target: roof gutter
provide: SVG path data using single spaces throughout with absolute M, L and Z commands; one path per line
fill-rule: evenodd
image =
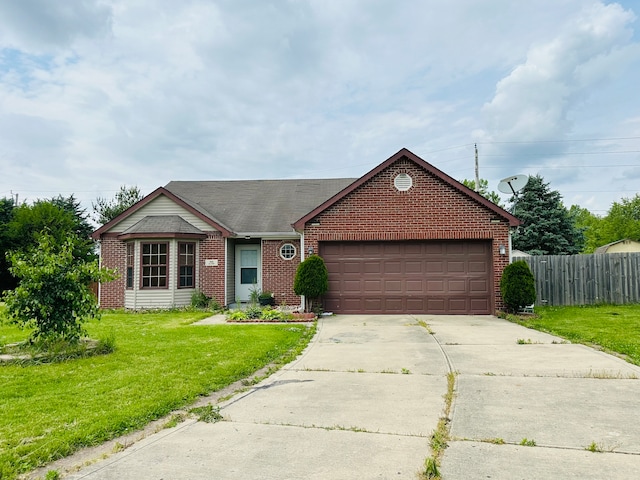
M 299 239 L 299 234 L 294 231 L 289 231 L 287 232 L 236 232 L 231 238 L 244 238 L 248 239 L 251 238 L 274 239 Z

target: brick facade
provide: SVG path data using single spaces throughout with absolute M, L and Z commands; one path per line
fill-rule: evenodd
M 321 241 L 414 240 L 442 239 L 459 240 L 483 239 L 492 240 L 493 261 L 494 311 L 503 307 L 499 285 L 502 272 L 509 261 L 508 255 L 499 255 L 499 245 L 509 246 L 509 225 L 506 219 L 500 218 L 492 211 L 407 159 L 401 159 L 322 212 L 305 225 L 305 248 L 312 247 L 317 252 Z M 413 186 L 407 192 L 400 192 L 394 186 L 394 179 L 400 172 L 412 176 Z
M 117 270 L 118 277 L 114 280 L 110 282 L 101 284 L 99 288 L 100 296 L 99 300 L 101 308 L 107 309 L 114 308 L 122 308 L 124 305 L 124 301 L 126 282 L 126 243 L 111 236 L 104 236 L 101 241 L 100 248 L 101 262 L 101 266 Z
M 276 304 L 299 305 L 301 301 L 300 297 L 293 292 L 293 285 L 296 271 L 300 261 L 300 257 L 301 253 L 299 240 L 262 240 L 262 290 L 273 292 L 276 300 Z M 288 243 L 292 244 L 296 249 L 296 256 L 290 260 L 286 260 L 281 257 L 279 252 L 282 245 Z
M 199 275 L 199 289 L 206 295 L 216 300 L 219 304 L 223 305 L 225 300 L 225 273 L 226 269 L 225 260 L 225 240 L 219 232 L 209 232 L 206 239 L 199 243 L 199 263 L 198 267 Z M 205 260 L 217 260 L 218 266 L 205 266 Z
M 486 240 L 491 242 L 493 286 L 492 309 L 497 310 L 503 307 L 499 285 L 502 272 L 509 261 L 508 251 L 510 222 L 517 226 L 517 219 L 471 193 L 462 191 L 445 175 L 403 150 L 342 191 L 348 193 L 333 203 L 328 203 L 310 212 L 295 225 L 298 230 L 304 228 L 304 248 L 319 252 L 320 242 L 339 241 L 467 240 Z M 198 241 L 197 288 L 221 304 L 234 301 L 235 283 L 235 234 L 220 227 L 220 231 L 208 231 L 200 236 Z M 262 290 L 274 292 L 277 304 L 300 305 L 300 299 L 293 291 L 294 276 L 303 253 L 299 239 L 261 239 Z M 122 308 L 125 304 L 126 243 L 118 239 L 108 224 L 103 231 L 97 231 L 95 238 L 101 238 L 102 266 L 117 269 L 120 276 L 116 281 L 101 285 L 101 308 Z M 394 185 L 394 178 L 401 173 L 409 174 L 413 183 L 408 191 L 398 191 Z M 297 255 L 289 261 L 280 257 L 280 247 L 286 243 L 294 244 Z M 143 200 L 138 208 L 152 209 L 149 213 L 164 214 L 166 206 L 154 207 L 150 200 Z M 185 203 L 177 214 L 190 213 L 192 223 L 202 220 Z M 500 256 L 499 245 L 507 246 L 507 254 Z M 162 191 L 156 195 L 171 195 Z M 229 241 L 229 252 L 224 248 Z

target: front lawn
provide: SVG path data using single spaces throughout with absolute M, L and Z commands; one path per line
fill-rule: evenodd
M 308 344 L 314 329 L 303 325 L 218 325 L 198 326 L 190 324 L 209 315 L 203 312 L 174 311 L 147 313 L 105 313 L 101 321 L 86 324 L 91 338 L 115 337 L 116 352 L 106 355 L 63 362 L 24 366 L 0 364 L 0 479 L 9 479 L 72 453 L 82 447 L 96 445 L 125 433 L 136 430 L 176 409 L 191 404 L 200 396 L 211 393 L 247 376 L 274 361 L 290 360 Z M 2 307 L 0 307 L 0 345 L 25 339 L 26 333 L 2 323 Z
M 525 326 L 566 338 L 572 342 L 598 346 L 607 351 L 624 355 L 629 362 L 640 366 L 640 305 L 600 305 L 596 306 L 537 307 L 535 307 L 536 316 L 518 322 Z

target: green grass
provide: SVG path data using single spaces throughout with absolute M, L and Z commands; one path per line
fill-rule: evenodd
M 607 351 L 623 355 L 629 362 L 640 366 L 640 305 L 599 305 L 597 306 L 539 307 L 535 309 L 537 316 L 517 321 L 522 325 L 559 336 L 567 339 L 572 342 L 598 346 Z
M 248 376 L 271 362 L 290 360 L 306 345 L 314 330 L 301 325 L 233 325 L 195 326 L 190 324 L 209 314 L 200 312 L 179 311 L 138 314 L 117 312 L 104 314 L 100 322 L 86 324 L 90 337 L 97 338 L 115 335 L 115 353 L 63 362 L 32 365 L 0 365 L 0 479 L 6 480 L 70 454 L 82 447 L 96 445 L 125 433 L 136 430 L 176 409 L 189 405 L 200 396 L 208 394 Z M 0 345 L 25 339 L 26 333 L 0 322 Z

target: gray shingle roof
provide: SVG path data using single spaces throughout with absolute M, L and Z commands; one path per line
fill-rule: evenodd
M 168 216 L 149 216 L 145 217 L 141 220 L 124 231 L 122 235 L 153 233 L 168 233 L 191 234 L 204 234 L 201 230 L 191 224 L 178 215 L 170 215 Z
M 291 224 L 354 182 L 354 178 L 334 179 L 251 180 L 227 181 L 173 181 L 166 185 L 166 189 L 202 213 L 224 226 L 237 233 L 245 233 L 292 232 Z

